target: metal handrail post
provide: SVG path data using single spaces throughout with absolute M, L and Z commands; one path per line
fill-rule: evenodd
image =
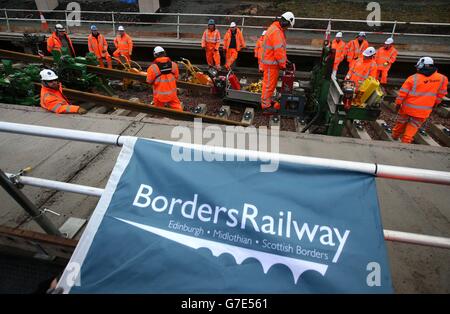
M 177 39 L 180 39 L 180 16 L 181 15 L 177 14 Z
M 244 27 L 245 17 L 243 16 L 242 18 L 241 29 L 242 35 L 244 32 Z
M 11 30 L 8 16 L 7 11 L 7 9 L 4 9 L 6 22 L 7 26 L 7 31 L 10 32 L 11 32 Z
M 67 30 L 67 34 L 70 34 L 70 31 L 68 18 L 67 11 L 63 11 L 65 12 L 65 22 Z
M 396 20 L 395 23 L 394 23 L 391 35 L 391 38 L 393 38 L 395 33 L 397 22 Z
M 114 12 L 111 12 L 112 23 L 113 31 L 113 35 L 116 36 L 116 32 L 115 21 Z
M 19 189 L 8 177 L 0 168 L 0 184 L 9 195 L 28 213 L 45 232 L 51 235 L 59 236 L 63 236 L 60 232 L 49 219 L 45 216 L 44 212 L 38 209 Z

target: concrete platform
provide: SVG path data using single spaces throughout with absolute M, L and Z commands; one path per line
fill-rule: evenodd
M 13 172 L 28 166 L 33 166 L 32 176 L 93 186 L 104 188 L 121 148 L 109 146 L 2 133 L 0 133 L 0 168 L 8 172 Z M 323 136 L 290 132 L 280 132 L 280 149 L 282 153 L 366 162 L 371 162 L 444 171 L 450 171 L 450 148 L 416 145 L 407 145 L 398 143 Z M 387 229 L 450 237 L 450 188 L 446 186 L 381 179 L 376 179 L 384 228 Z M 0 104 L 0 120 L 4 121 L 108 133 L 133 135 L 150 138 L 169 139 L 173 127 L 180 125 L 191 126 L 191 122 L 183 122 L 166 119 L 159 120 L 143 116 L 137 117 L 128 117 L 94 114 L 89 113 L 83 116 L 73 115 L 57 115 L 35 108 Z M 395 291 L 399 293 L 450 293 L 450 250 L 387 242 Z M 61 216 L 49 216 L 59 228 L 69 216 L 88 218 L 98 202 L 98 198 L 29 187 L 24 187 L 23 192 L 39 206 L 59 212 Z M 0 225 L 37 231 L 42 231 L 2 189 L 0 195 Z

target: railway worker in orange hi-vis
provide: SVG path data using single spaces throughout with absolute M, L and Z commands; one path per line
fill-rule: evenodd
M 261 63 L 262 49 L 262 45 L 264 38 L 265 33 L 266 35 L 266 31 L 264 30 L 261 35 L 258 39 L 255 45 L 254 51 L 254 55 L 258 60 L 258 67 L 260 72 L 262 72 L 263 71 Z
M 45 109 L 52 112 L 57 113 L 72 113 L 85 114 L 86 110 L 85 109 L 75 105 L 71 105 L 67 99 L 62 92 L 62 86 L 58 80 L 58 76 L 51 69 L 45 69 L 40 72 L 40 75 L 42 84 L 40 96 L 40 105 Z
M 333 67 L 333 69 L 332 75 L 335 79 L 338 70 L 339 64 L 343 61 L 346 54 L 346 44 L 342 39 L 343 35 L 342 32 L 338 32 L 335 37 L 335 38 L 332 42 L 332 47 L 335 51 L 335 57 Z
M 63 47 L 67 48 L 68 51 L 71 56 L 74 57 L 76 56 L 74 48 L 71 40 L 69 36 L 67 35 L 66 30 L 64 26 L 60 24 L 56 24 L 55 26 L 55 30 L 47 40 L 47 50 L 50 54 L 54 50 L 60 51 L 61 53 L 61 48 Z
M 106 59 L 107 64 L 108 68 L 112 69 L 112 60 L 110 55 L 108 52 L 108 45 L 106 40 L 104 36 L 98 32 L 96 25 L 91 25 L 91 33 L 88 37 L 88 48 L 90 52 L 95 54 L 99 63 L 100 67 L 104 67 L 103 59 Z
M 365 32 L 360 32 L 356 38 L 348 42 L 346 47 L 347 61 L 350 69 L 354 63 L 360 58 L 362 54 L 369 46 L 369 44 L 367 40 L 366 41 L 366 36 Z
M 115 37 L 114 42 L 116 49 L 113 53 L 113 56 L 119 59 L 122 55 L 125 59 L 125 61 L 129 63 L 131 60 L 132 53 L 133 49 L 133 41 L 131 37 L 126 33 L 124 27 L 119 25 L 118 29 L 118 33 L 120 33 Z
M 210 19 L 208 22 L 208 28 L 204 31 L 201 44 L 202 48 L 206 50 L 206 59 L 209 67 L 214 67 L 220 71 L 220 55 L 219 50 L 221 37 L 220 33 L 216 28 L 214 19 Z
M 237 27 L 235 22 L 232 22 L 229 29 L 227 31 L 224 36 L 223 43 L 223 47 L 225 54 L 226 58 L 225 69 L 230 70 L 232 65 L 233 65 L 237 58 L 240 50 L 246 47 L 246 44 L 241 30 Z
M 346 79 L 354 82 L 356 88 L 370 76 L 375 78 L 376 74 L 377 67 L 374 58 L 376 51 L 374 47 L 368 47 L 363 53 L 363 58 L 359 58 L 353 65 L 350 69 L 346 77 Z
M 288 27 L 293 27 L 295 23 L 295 15 L 291 12 L 285 12 L 270 25 L 266 32 L 262 45 L 261 64 L 264 72 L 263 77 L 261 100 L 261 106 L 264 114 L 269 115 L 277 113 L 280 108 L 280 104 L 276 101 L 272 101 L 272 97 L 276 88 L 280 70 L 285 70 L 288 62 L 286 52 L 286 41 L 285 32 Z
M 399 112 L 397 120 L 392 132 L 392 137 L 395 141 L 400 138 L 403 143 L 411 143 L 418 130 L 430 115 L 434 107 L 442 102 L 442 100 L 447 93 L 448 83 L 448 79 L 445 75 L 439 74 L 432 58 L 428 57 L 421 57 L 416 65 L 417 73 L 408 77 L 400 89 L 395 102 Z
M 381 75 L 380 83 L 385 84 L 387 83 L 388 72 L 391 66 L 396 60 L 398 52 L 396 48 L 393 45 L 394 41 L 393 38 L 387 38 L 384 44 L 384 46 L 378 49 L 375 59 L 377 64 L 377 77 L 378 81 Z
M 154 62 L 149 67 L 147 71 L 147 83 L 153 85 L 153 105 L 159 107 L 171 106 L 170 108 L 182 111 L 182 106 L 177 96 L 177 87 L 176 82 L 179 76 L 179 72 L 178 65 L 167 57 L 165 51 L 162 47 L 158 46 L 154 48 Z

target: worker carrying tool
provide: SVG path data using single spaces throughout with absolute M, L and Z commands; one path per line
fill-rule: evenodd
M 131 62 L 131 58 L 133 49 L 133 41 L 131 37 L 126 33 L 124 27 L 119 25 L 118 29 L 118 33 L 120 33 L 115 37 L 114 42 L 116 49 L 113 53 L 113 56 L 119 59 L 124 56 L 126 62 L 129 63 Z
M 62 46 L 67 48 L 69 53 L 72 57 L 76 56 L 74 48 L 71 40 L 69 36 L 67 35 L 66 30 L 63 25 L 59 24 L 55 24 L 55 30 L 47 40 L 47 50 L 50 54 L 54 50 L 61 51 Z
M 278 80 L 280 70 L 286 70 L 286 66 L 288 62 L 286 51 L 286 41 L 285 32 L 288 27 L 293 27 L 295 23 L 295 15 L 291 12 L 285 12 L 270 25 L 264 37 L 262 47 L 261 62 L 264 74 L 263 73 L 263 78 L 261 98 L 261 106 L 264 114 L 275 114 L 280 108 L 280 104 L 272 99 Z
M 180 102 L 177 96 L 177 87 L 176 82 L 179 77 L 179 72 L 178 65 L 167 57 L 165 51 L 162 47 L 158 46 L 154 48 L 154 61 L 147 70 L 147 83 L 153 85 L 153 105 L 159 107 L 164 107 L 168 105 L 173 109 L 182 111 L 183 110 Z
M 391 66 L 395 62 L 398 53 L 397 49 L 393 45 L 394 41 L 391 37 L 386 39 L 383 47 L 379 48 L 376 54 L 375 60 L 377 64 L 377 74 L 376 78 L 378 81 L 381 75 L 380 83 L 385 84 L 387 83 L 388 72 Z
M 230 23 L 230 27 L 224 35 L 223 46 L 226 58 L 225 69 L 230 70 L 232 65 L 234 64 L 238 56 L 240 50 L 246 47 L 246 44 L 241 30 L 237 27 L 235 22 Z
M 262 49 L 262 45 L 264 38 L 265 33 L 266 35 L 266 31 L 264 30 L 261 35 L 258 39 L 255 45 L 254 51 L 254 55 L 258 60 L 258 68 L 261 73 L 263 71 L 261 63 Z
M 338 32 L 335 37 L 335 38 L 332 42 L 332 46 L 331 46 L 335 51 L 335 57 L 333 67 L 333 69 L 332 75 L 335 79 L 340 63 L 343 61 L 346 54 L 346 44 L 342 39 L 343 35 L 342 32 Z
M 392 138 L 396 140 L 401 137 L 402 143 L 411 143 L 418 130 L 430 115 L 434 107 L 439 104 L 447 93 L 448 83 L 448 79 L 445 75 L 439 74 L 432 58 L 428 57 L 421 57 L 416 65 L 417 73 L 408 77 L 400 89 L 395 102 L 397 107 L 396 108 L 399 112 L 397 120 L 392 132 Z
M 83 108 L 75 105 L 71 105 L 65 96 L 63 95 L 61 83 L 58 81 L 58 77 L 53 70 L 45 69 L 40 72 L 40 75 L 42 84 L 40 98 L 40 105 L 47 110 L 56 113 L 74 113 L 85 114 L 87 111 Z
M 354 63 L 359 59 L 364 51 L 368 48 L 369 44 L 367 40 L 366 41 L 366 36 L 365 32 L 360 32 L 356 38 L 348 42 L 346 47 L 347 61 L 350 69 Z
M 100 67 L 104 68 L 103 58 L 104 60 L 105 58 L 109 69 L 112 69 L 112 60 L 110 55 L 108 52 L 108 45 L 106 40 L 104 36 L 98 32 L 96 25 L 91 25 L 91 33 L 88 37 L 88 48 L 90 52 L 95 54 L 99 63 Z
M 347 75 L 346 74 L 346 79 L 354 82 L 357 89 L 360 84 L 364 81 L 370 76 L 375 78 L 377 69 L 377 66 L 374 58 L 376 51 L 374 47 L 369 47 L 364 50 L 362 59 L 360 58 L 354 62 Z
M 206 52 L 206 59 L 209 67 L 216 67 L 216 69 L 220 70 L 220 57 L 219 50 L 221 37 L 220 32 L 216 29 L 216 25 L 214 19 L 210 19 L 208 22 L 208 27 L 203 33 L 201 46 Z

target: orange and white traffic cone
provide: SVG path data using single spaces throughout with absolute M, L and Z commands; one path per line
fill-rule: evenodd
M 41 22 L 41 30 L 44 32 L 48 32 L 49 28 L 48 24 L 43 14 L 39 11 Z

